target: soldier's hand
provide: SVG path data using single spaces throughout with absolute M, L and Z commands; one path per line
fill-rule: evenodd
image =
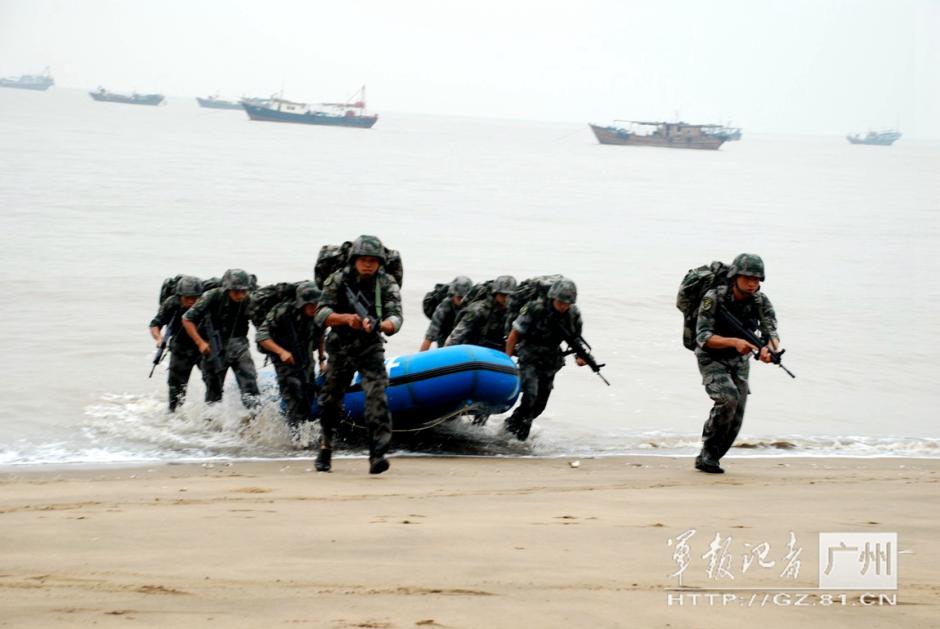
M 381 323 L 380 327 L 380 331 L 386 334 L 386 335 L 390 335 L 394 333 L 394 324 L 390 321 L 386 320 Z
M 752 352 L 757 351 L 757 347 L 747 341 L 743 339 L 735 339 L 735 348 L 737 352 L 741 355 L 745 355 Z
M 159 334 L 155 340 L 155 347 L 160 348 L 163 342 L 163 336 Z
M 322 359 L 320 360 L 319 361 L 319 368 L 320 374 L 324 374 L 326 370 L 326 364 L 327 366 L 326 360 Z
M 579 366 L 584 366 L 587 364 L 585 360 L 580 357 L 576 357 L 576 364 Z
M 769 347 L 765 346 L 765 347 L 761 348 L 759 356 L 760 361 L 767 363 L 772 363 L 772 356 Z
M 293 365 L 294 363 L 294 358 L 291 352 L 287 351 L 288 350 L 284 350 L 278 355 L 281 361 L 286 364 Z
M 364 323 L 362 319 L 358 315 L 354 314 L 350 314 L 348 317 L 347 322 L 350 327 L 357 330 L 363 329 Z
M 204 355 L 208 355 L 211 351 L 210 345 L 207 342 L 203 341 L 198 344 L 198 349 L 200 353 Z

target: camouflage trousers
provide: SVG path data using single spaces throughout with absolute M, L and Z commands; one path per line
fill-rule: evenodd
M 749 360 L 734 359 L 718 362 L 700 351 L 696 352 L 705 390 L 714 403 L 703 429 L 703 442 L 702 453 L 717 463 L 732 446 L 742 426 L 749 388 L 748 384 Z
M 222 400 L 224 382 L 229 369 L 234 373 L 240 391 L 243 404 L 248 408 L 254 408 L 258 402 L 259 390 L 257 382 L 257 372 L 249 350 L 249 344 L 246 337 L 235 337 L 224 343 L 222 354 L 222 360 L 225 370 L 217 374 L 213 374 L 208 366 L 206 358 L 203 358 L 202 368 L 206 385 L 205 403 L 213 403 Z
M 196 347 L 181 349 L 171 349 L 167 380 L 169 393 L 169 409 L 172 413 L 184 402 L 191 373 L 194 367 L 199 367 L 201 372 L 201 356 Z
M 287 365 L 273 355 L 271 359 L 275 369 L 280 395 L 285 407 L 285 414 L 290 428 L 295 428 L 304 422 L 312 421 L 314 418 L 311 412 L 311 403 L 316 399 L 317 391 L 315 378 L 311 372 L 310 378 L 305 378 L 303 370 L 295 365 Z
M 555 362 L 527 360 L 523 354 L 520 358 L 519 366 L 520 372 L 520 389 L 522 398 L 519 405 L 505 422 L 506 428 L 513 432 L 518 432 L 520 428 L 525 428 L 524 434 L 528 435 L 528 428 L 534 419 L 541 415 L 545 409 L 552 390 L 555 376 L 562 366 Z
M 343 415 L 343 398 L 357 370 L 360 375 L 360 383 L 365 396 L 365 417 L 369 433 L 370 447 L 370 457 L 384 455 L 387 451 L 391 440 L 392 422 L 387 399 L 386 390 L 389 381 L 384 362 L 384 349 L 382 345 L 371 344 L 364 347 L 339 347 L 335 345 L 328 345 L 329 354 L 325 378 L 319 398 L 321 430 L 324 444 L 331 444 L 337 427 Z

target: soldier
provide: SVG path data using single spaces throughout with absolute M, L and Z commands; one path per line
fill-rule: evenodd
M 707 291 L 703 297 L 697 314 L 695 353 L 706 391 L 714 403 L 703 430 L 703 447 L 695 462 L 695 468 L 708 473 L 724 473 L 718 463 L 732 445 L 741 427 L 749 389 L 748 383 L 749 357 L 759 349 L 744 339 L 736 338 L 719 315 L 719 310 L 724 308 L 751 330 L 758 330 L 775 352 L 779 346 L 776 316 L 770 300 L 760 290 L 760 282 L 765 279 L 764 264 L 759 256 L 752 254 L 740 254 L 734 260 L 727 273 L 732 285 L 724 285 Z M 763 347 L 759 353 L 759 360 L 770 363 L 772 359 L 768 347 Z
M 443 347 L 448 337 L 453 330 L 457 318 L 462 307 L 465 298 L 473 286 L 472 280 L 465 276 L 458 276 L 451 283 L 448 289 L 448 298 L 444 299 L 435 309 L 419 351 L 423 352 L 429 350 L 432 343 L 437 342 L 438 347 Z
M 552 390 L 555 375 L 564 365 L 564 355 L 560 347 L 563 338 L 558 326 L 562 326 L 575 336 L 580 336 L 582 331 L 582 321 L 579 309 L 576 305 L 577 291 L 575 283 L 566 277 L 555 281 L 549 289 L 546 297 L 537 297 L 522 307 L 520 314 L 512 324 L 505 350 L 510 357 L 518 350 L 522 401 L 504 424 L 504 428 L 521 441 L 525 441 L 529 435 L 532 423 L 544 410 Z M 575 362 L 580 366 L 587 364 L 578 356 Z
M 169 411 L 174 412 L 184 401 L 189 380 L 193 367 L 199 365 L 201 356 L 198 349 L 189 335 L 182 332 L 182 317 L 197 301 L 203 290 L 202 282 L 197 278 L 190 276 L 182 276 L 176 285 L 175 294 L 167 298 L 161 305 L 156 315 L 150 322 L 150 333 L 159 348 L 163 343 L 162 326 L 168 326 L 167 334 L 173 336 L 169 344 L 170 358 L 168 373 Z
M 261 350 L 271 357 L 276 373 L 281 397 L 286 406 L 286 416 L 289 425 L 294 433 L 304 421 L 312 421 L 312 403 L 316 396 L 315 367 L 318 363 L 322 374 L 325 366 L 324 328 L 318 325 L 314 319 L 321 293 L 315 282 L 311 281 L 298 285 L 295 300 L 282 302 L 271 309 L 257 331 L 256 340 Z M 319 358 L 316 364 L 313 359 L 315 349 Z
M 221 400 L 225 376 L 229 368 L 234 372 L 239 387 L 243 404 L 248 408 L 256 406 L 259 393 L 256 370 L 251 356 L 247 337 L 249 320 L 247 311 L 248 297 L 251 280 L 248 274 L 240 269 L 228 269 L 222 277 L 222 287 L 206 291 L 196 303 L 183 315 L 183 326 L 203 356 L 202 370 L 206 386 L 206 403 L 213 403 Z M 209 343 L 203 338 L 198 328 L 200 324 L 210 335 L 213 329 L 220 340 L 219 355 L 215 356 Z
M 329 355 L 325 381 L 319 397 L 321 432 L 320 449 L 314 465 L 318 471 L 329 471 L 331 467 L 332 440 L 341 417 L 343 397 L 357 369 L 365 396 L 365 412 L 370 438 L 369 474 L 380 474 L 390 467 L 385 457 L 391 438 L 391 420 L 386 393 L 388 377 L 384 363 L 384 346 L 380 332 L 390 336 L 398 332 L 403 322 L 399 287 L 393 277 L 385 272 L 386 250 L 377 236 L 361 235 L 351 246 L 347 265 L 329 276 L 325 282 L 316 317 L 319 326 L 332 328 L 326 342 Z M 368 310 L 369 318 L 359 317 L 349 295 L 350 291 Z M 374 329 L 370 320 L 373 316 L 379 330 Z
M 462 344 L 472 344 L 501 350 L 505 349 L 505 329 L 509 295 L 515 290 L 517 283 L 514 277 L 507 275 L 497 277 L 493 284 L 491 297 L 475 301 L 466 306 L 461 313 L 454 329 L 446 341 L 447 346 Z

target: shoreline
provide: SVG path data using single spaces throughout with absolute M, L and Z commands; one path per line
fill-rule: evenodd
M 17 470 L 33 473 L 89 469 L 115 470 L 165 466 L 230 466 L 236 464 L 271 464 L 308 461 L 312 462 L 316 455 L 314 449 L 299 456 L 234 458 L 228 457 L 164 459 L 143 459 L 135 461 L 71 461 L 38 463 L 32 462 L 0 464 L 0 478 Z M 619 452 L 586 454 L 465 454 L 408 452 L 399 454 L 393 451 L 389 456 L 389 460 L 427 459 L 454 460 L 491 460 L 495 461 L 518 460 L 548 461 L 569 460 L 585 461 L 618 458 L 639 458 L 683 460 L 692 461 L 698 452 L 683 454 L 650 452 L 646 453 Z M 873 461 L 890 460 L 933 461 L 940 463 L 940 455 L 934 456 L 878 453 L 873 455 L 794 452 L 783 450 L 773 453 L 755 453 L 749 448 L 744 448 L 746 453 L 730 453 L 723 458 L 722 462 L 736 461 L 785 459 L 790 460 L 804 459 L 813 461 L 826 460 Z M 343 453 L 333 454 L 333 460 L 367 460 L 368 454 Z
M 96 623 L 101 626 L 205 626 L 252 627 L 285 624 L 332 627 L 414 627 L 623 626 L 626 610 L 635 626 L 746 627 L 758 622 L 767 629 L 789 627 L 801 622 L 830 627 L 931 627 L 940 608 L 940 553 L 934 541 L 940 506 L 931 496 L 940 482 L 940 461 L 890 458 L 730 458 L 722 461 L 727 473 L 719 476 L 697 473 L 687 457 L 644 456 L 585 458 L 523 458 L 396 456 L 388 473 L 370 477 L 364 458 L 336 458 L 332 474 L 313 473 L 311 459 L 233 463 L 229 465 L 175 464 L 103 469 L 37 470 L 0 474 L 0 626 L 61 627 Z M 900 551 L 897 605 L 839 607 L 783 605 L 760 608 L 667 604 L 667 594 L 676 587 L 670 540 L 691 529 L 697 530 L 685 587 L 729 593 L 742 586 L 765 592 L 807 591 L 817 603 L 818 534 L 825 531 L 897 532 Z M 735 579 L 709 580 L 703 557 L 714 534 L 732 537 Z M 769 543 L 776 569 L 740 573 L 745 544 Z M 802 569 L 793 580 L 778 577 L 791 532 L 802 551 Z

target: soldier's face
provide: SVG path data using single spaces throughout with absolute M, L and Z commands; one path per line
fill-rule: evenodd
M 180 296 L 180 302 L 183 308 L 188 309 L 194 305 L 198 298 L 193 296 Z
M 309 304 L 304 304 L 302 309 L 303 315 L 307 317 L 311 317 L 315 316 L 318 305 L 316 304 Z
M 571 306 L 569 303 L 561 301 L 557 299 L 552 299 L 552 306 L 558 313 L 563 314 L 567 313 Z
M 452 298 L 454 304 L 458 306 L 463 302 L 464 298 L 463 296 L 459 295 L 454 295 Z
M 230 289 L 228 292 L 229 297 L 233 302 L 239 303 L 243 301 L 247 298 L 248 294 L 248 290 L 240 290 Z
M 747 295 L 754 295 L 760 288 L 760 280 L 755 277 L 741 275 L 737 275 L 735 284 L 737 289 L 741 292 Z
M 501 293 L 497 293 L 494 297 L 494 301 L 500 309 L 506 309 L 508 302 L 508 298 L 509 298 L 508 294 Z
M 355 267 L 358 274 L 365 277 L 370 277 L 376 273 L 379 267 L 379 259 L 372 256 L 361 256 L 356 258 Z

